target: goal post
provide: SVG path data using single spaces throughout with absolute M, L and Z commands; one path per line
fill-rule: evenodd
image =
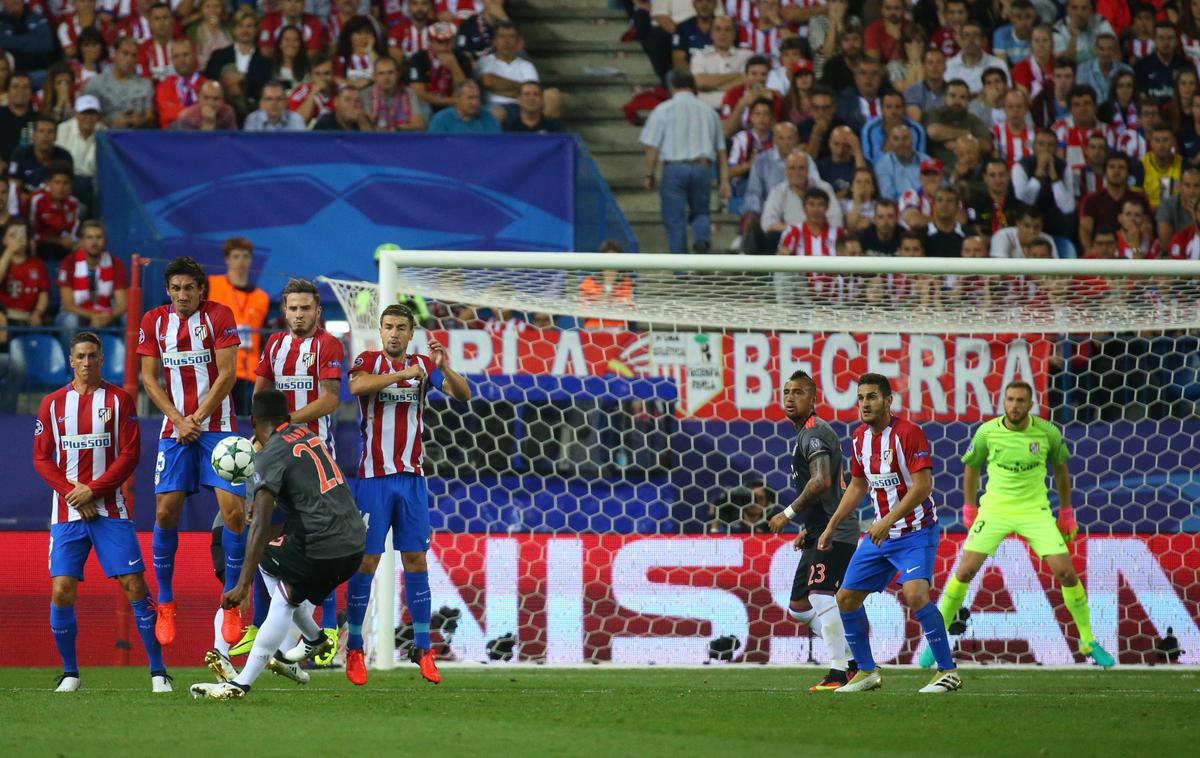
M 1097 639 L 1123 662 L 1155 662 L 1155 645 L 1171 626 L 1188 662 L 1200 662 L 1200 580 L 1189 569 L 1200 556 L 1199 486 L 1191 459 L 1200 426 L 1200 262 L 1181 261 L 952 259 L 382 250 L 378 283 L 326 280 L 348 313 L 357 345 L 375 337 L 379 312 L 403 294 L 446 306 L 429 326 L 478 390 L 468 412 L 432 393 L 427 411 L 426 448 L 435 535 L 429 563 L 434 606 L 456 614 L 455 630 L 440 635 L 451 658 L 490 659 L 505 639 L 515 660 L 545 662 L 702 663 L 716 638 L 737 638 L 733 660 L 778 663 L 821 661 L 821 643 L 785 614 L 795 561 L 789 538 L 762 535 L 754 514 L 772 514 L 792 496 L 787 469 L 795 434 L 779 406 L 779 392 L 792 370 L 805 369 L 819 384 L 821 413 L 845 440 L 856 419 L 853 381 L 863 372 L 883 373 L 894 385 L 894 409 L 924 426 L 938 464 L 934 490 L 944 538 L 935 584 L 952 571 L 961 548 L 962 455 L 977 424 L 1002 412 L 1000 388 L 1015 378 L 1034 385 L 1038 412 L 1061 425 L 1072 452 L 1073 500 L 1083 535 L 1071 552 L 1088 588 Z M 973 582 L 966 601 L 976 615 L 958 649 L 964 660 L 1058 664 L 1081 662 L 1072 627 L 1048 570 L 1010 538 Z M 880 661 L 911 663 L 922 642 L 893 593 L 871 597 L 872 633 Z M 393 636 L 402 633 L 398 571 L 387 554 L 377 571 L 372 611 L 374 666 L 394 664 Z M 419 332 L 411 349 L 423 349 L 429 333 Z

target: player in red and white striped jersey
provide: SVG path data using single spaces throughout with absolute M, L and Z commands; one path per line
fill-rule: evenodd
M 849 645 L 860 670 L 839 692 L 855 692 L 879 688 L 882 680 L 872 654 L 864 602 L 871 593 L 884 591 L 898 573 L 904 600 L 921 626 L 938 663 L 938 675 L 920 692 L 943 693 L 961 688 L 941 613 L 929 598 L 939 537 L 932 499 L 932 457 L 929 442 L 920 428 L 908 420 L 894 416 L 891 410 L 893 395 L 889 379 L 881 374 L 867 373 L 858 379 L 857 400 L 861 425 L 853 432 L 851 447 L 851 481 L 818 543 L 819 550 L 830 550 L 836 526 L 852 515 L 864 497 L 870 497 L 876 516 L 853 557 L 836 597 Z
M 430 387 L 440 389 L 459 401 L 469 401 L 472 392 L 466 380 L 450 368 L 447 352 L 439 342 L 430 339 L 427 356 L 408 351 L 415 329 L 415 318 L 407 306 L 389 305 L 380 316 L 381 351 L 366 351 L 357 356 L 349 372 L 349 391 L 359 399 L 362 442 L 356 497 L 368 531 L 360 570 L 348 582 L 347 600 L 349 633 L 345 672 L 352 683 L 360 685 L 367 683 L 361 626 L 365 617 L 372 580 L 390 528 L 393 532 L 393 547 L 400 551 L 404 570 L 405 601 L 414 624 L 413 660 L 420 665 L 422 676 L 433 682 L 441 681 L 434 662 L 429 635 L 431 603 L 425 554 L 429 547 L 430 529 L 428 492 L 422 469 L 422 437 L 425 399 Z
M 77 624 L 74 608 L 78 581 L 83 579 L 84 564 L 93 546 L 106 576 L 118 579 L 133 611 L 150 663 L 153 692 L 171 692 L 171 684 L 162 661 L 161 648 L 154 634 L 155 617 L 144 576 L 144 562 L 122 488 L 136 468 L 140 457 L 140 436 L 133 401 L 125 391 L 102 380 L 103 355 L 99 338 L 91 332 L 75 334 L 70 346 L 71 383 L 43 398 L 34 429 L 34 467 L 54 492 L 50 515 L 50 570 L 52 585 L 51 628 L 64 668 L 57 691 L 64 692 L 79 690 L 80 682 L 75 646 Z
M 331 456 L 335 455 L 334 424 L 339 401 L 341 376 L 344 363 L 344 349 L 341 342 L 319 326 L 322 311 L 317 287 L 306 280 L 294 279 L 288 282 L 281 295 L 281 308 L 289 330 L 274 333 L 268 338 L 258 365 L 254 394 L 270 388 L 280 390 L 286 398 L 291 423 L 305 426 L 320 438 Z M 260 578 L 255 580 L 254 622 L 236 646 L 237 651 L 252 643 L 269 605 L 269 596 Z M 321 628 L 333 643 L 333 651 L 316 662 L 327 665 L 338 645 L 336 591 L 327 597 L 322 605 Z
M 185 498 L 203 486 L 213 490 L 226 526 L 221 539 L 226 558 L 226 592 L 238 579 L 245 549 L 244 483 L 234 484 L 217 476 L 210 463 L 212 453 L 219 441 L 235 432 L 230 392 L 236 379 L 236 360 L 240 340 L 232 311 L 227 306 L 206 300 L 207 277 L 202 267 L 189 257 L 169 261 L 164 276 L 169 303 L 146 312 L 141 322 L 137 352 L 141 356 L 140 379 L 148 397 L 164 416 L 157 454 L 155 482 L 156 516 L 153 544 L 154 567 L 158 584 L 158 623 L 155 631 L 162 645 L 174 641 L 176 609 L 172 584 L 178 537 L 177 527 Z M 236 609 L 226 612 L 218 608 L 214 626 L 214 654 L 227 655 L 229 644 L 241 636 L 241 621 Z M 166 389 L 159 383 L 165 373 Z

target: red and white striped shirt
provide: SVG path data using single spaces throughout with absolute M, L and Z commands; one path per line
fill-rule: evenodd
M 910 208 L 915 208 L 919 210 L 921 214 L 927 217 L 932 217 L 932 198 L 926 195 L 922 187 L 907 190 L 902 194 L 898 204 L 898 211 L 901 217 L 901 224 L 907 228 L 907 224 L 903 221 L 903 213 Z
M 311 52 L 319 51 L 322 47 L 324 42 L 324 31 L 318 18 L 306 13 L 302 14 L 299 23 L 293 24 L 284 19 L 280 12 L 272 12 L 263 17 L 259 35 L 259 45 L 266 48 L 273 48 L 283 28 L 289 25 L 298 26 L 301 30 L 305 47 Z
M 882 100 L 880 97 L 872 98 L 865 98 L 866 97 L 858 96 L 859 111 L 866 120 L 882 115 Z
M 772 136 L 769 131 L 765 137 L 760 138 L 752 129 L 745 129 L 736 133 L 731 140 L 728 155 L 728 166 L 736 166 L 752 160 L 760 153 L 772 147 Z
M 418 27 L 407 19 L 403 19 L 389 30 L 387 36 L 388 46 L 394 48 L 398 47 L 408 56 L 420 51 L 429 49 L 429 25 Z
M 117 25 L 118 31 L 118 36 L 122 36 L 131 37 L 140 44 L 152 37 L 152 31 L 147 17 L 136 14 L 126 17 L 120 20 Z
M 228 306 L 212 301 L 203 301 L 197 311 L 182 319 L 171 304 L 160 306 L 142 316 L 137 354 L 159 359 L 164 367 L 166 392 L 174 407 L 184 416 L 194 414 L 218 377 L 217 350 L 236 348 L 241 344 L 235 319 Z M 227 394 L 201 430 L 207 432 L 235 432 L 231 399 Z M 169 418 L 164 417 L 161 438 L 175 437 L 175 429 Z
M 1125 42 L 1126 61 L 1131 65 L 1144 58 L 1154 53 L 1156 49 L 1156 44 L 1153 39 L 1142 39 L 1135 37 L 1129 37 Z
M 758 55 L 762 55 L 778 60 L 781 28 L 775 27 L 761 29 L 753 26 L 745 25 L 738 28 L 738 37 L 737 46 L 751 51 Z
M 453 23 L 458 24 L 472 16 L 483 13 L 483 0 L 438 0 L 435 5 L 435 10 L 438 15 L 449 12 L 453 17 Z
M 57 278 L 59 287 L 67 287 L 71 289 L 71 295 L 75 304 L 88 310 L 103 313 L 111 312 L 113 308 L 113 297 L 115 292 L 126 290 L 128 286 L 128 277 L 123 263 L 107 252 L 101 252 L 94 277 L 89 277 L 87 254 L 84 250 L 77 250 L 60 263 Z
M 66 497 L 74 488 L 73 481 L 88 485 L 92 491 L 99 514 L 103 517 L 125 519 L 130 518 L 121 486 L 133 473 L 140 458 L 140 432 L 134 416 L 134 405 L 128 394 L 120 388 L 103 381 L 92 393 L 82 395 L 70 384 L 46 396 L 41 404 L 34 430 L 34 467 L 53 490 L 50 524 L 82 520 L 79 511 L 67 504 Z
M 993 138 L 995 149 L 998 155 L 1005 159 L 1010 169 L 1023 158 L 1033 155 L 1033 145 L 1035 137 L 1035 130 L 1027 125 L 1022 131 L 1014 132 L 1007 122 L 992 127 Z
M 1142 243 L 1136 246 L 1127 241 L 1122 231 L 1118 231 L 1116 235 L 1117 241 L 1117 257 L 1121 259 L 1133 260 L 1148 259 L 1156 259 L 1161 257 L 1161 245 L 1158 240 L 1148 235 L 1143 235 Z
M 733 19 L 738 26 L 752 26 L 757 23 L 758 17 L 758 10 L 756 0 L 725 0 L 725 8 L 726 14 Z
M 400 372 L 413 366 L 420 366 L 425 376 L 389 385 L 372 396 L 359 396 L 362 448 L 358 474 L 359 478 L 373 478 L 399 473 L 423 474 L 423 415 L 426 395 L 431 384 L 440 387 L 441 373 L 436 371 L 429 356 L 412 354 L 393 360 L 382 351 L 365 351 L 356 358 L 348 373 L 365 372 L 378 375 Z
M 1146 139 L 1138 128 L 1131 128 L 1119 133 L 1112 142 L 1114 149 L 1127 155 L 1136 161 L 1141 161 L 1147 152 L 1148 146 Z
M 1185 260 L 1200 261 L 1200 237 L 1197 233 L 1197 227 L 1193 225 L 1176 233 L 1172 239 L 1168 258 L 1175 260 Z
M 1056 122 L 1051 127 L 1055 133 L 1059 146 L 1064 149 L 1067 166 L 1071 168 L 1086 165 L 1085 149 L 1087 142 L 1092 136 L 1098 135 L 1105 138 L 1111 148 L 1113 136 L 1099 123 L 1090 128 L 1075 127 L 1072 117 L 1069 116 Z
M 274 333 L 268 339 L 256 371 L 257 375 L 272 382 L 287 398 L 289 413 L 293 414 L 318 399 L 321 380 L 340 380 L 344 359 L 344 350 L 341 342 L 323 329 L 318 328 L 310 337 L 298 338 L 288 331 Z M 307 428 L 319 437 L 332 455 L 335 451 L 334 430 L 334 413 L 306 423 Z
M 170 52 L 170 42 L 161 44 L 152 39 L 148 39 L 139 46 L 137 53 L 137 74 L 142 77 L 150 79 L 156 83 L 164 80 L 175 73 Z
M 368 56 L 353 54 L 348 57 L 336 56 L 335 61 L 335 74 L 352 81 L 359 80 L 369 80 L 373 78 L 374 61 Z
M 836 242 L 843 234 L 843 229 L 828 226 L 823 230 L 811 225 L 807 221 L 799 226 L 795 225 L 788 226 L 781 236 L 780 247 L 788 250 L 791 254 L 801 256 L 836 256 Z
M 297 86 L 290 94 L 288 104 L 289 110 L 297 111 L 307 98 L 314 85 L 310 82 L 306 82 Z M 332 112 L 332 100 L 328 93 L 318 92 L 315 97 L 315 107 L 309 121 L 315 120 L 325 113 Z
M 905 419 L 896 416 L 882 433 L 877 433 L 867 424 L 860 425 L 852 435 L 851 476 L 866 478 L 869 489 L 869 498 L 874 506 L 877 519 L 881 519 L 900 504 L 912 485 L 914 472 L 933 468 L 929 442 L 920 427 Z M 889 532 L 889 538 L 898 538 L 919 530 L 935 527 L 936 519 L 932 498 L 928 497 L 901 520 L 896 523 Z

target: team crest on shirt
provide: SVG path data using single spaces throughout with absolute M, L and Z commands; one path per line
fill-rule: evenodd
M 1035 455 L 1039 454 L 1040 450 L 1040 444 L 1037 442 L 1032 442 L 1029 446 L 1029 452 Z
M 315 363 L 316 358 L 315 353 L 310 352 L 302 355 L 302 361 L 306 367 L 311 368 Z
M 883 465 L 887 466 L 891 464 L 893 456 L 893 451 L 890 449 L 884 450 L 881 454 L 881 461 Z
M 112 409 L 108 407 L 101 407 L 98 411 L 98 416 L 99 420 L 103 423 L 107 423 L 111 419 L 112 415 Z
M 197 339 L 202 341 L 207 339 L 208 333 L 207 327 L 205 324 L 201 324 L 193 328 L 193 334 Z
M 819 439 L 815 438 L 810 440 L 810 450 L 815 452 L 820 449 L 821 443 Z

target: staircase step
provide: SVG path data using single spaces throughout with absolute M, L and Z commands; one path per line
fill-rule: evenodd
M 559 87 L 564 93 L 564 111 L 571 113 L 602 114 L 612 113 L 623 119 L 623 107 L 637 94 L 630 85 L 602 85 L 593 87 Z
M 525 24 L 522 30 L 522 35 L 530 49 L 550 43 L 567 41 L 573 45 L 583 42 L 604 43 L 619 43 L 626 29 L 625 20 L 591 19 L 577 19 L 573 18 L 544 20 L 534 24 Z
M 518 15 L 528 11 L 536 12 L 547 9 L 570 9 L 595 13 L 607 13 L 612 12 L 605 0 L 514 0 L 507 7 L 511 15 Z
M 557 72 L 540 76 L 541 80 L 546 86 L 557 86 L 561 88 L 583 89 L 598 88 L 623 88 L 627 90 L 636 87 L 645 89 L 660 86 L 658 78 L 651 73 L 625 73 L 614 75 L 584 74 L 580 68 L 577 72 Z
M 645 55 L 639 51 L 635 53 L 601 51 L 597 52 L 584 52 L 569 55 L 557 54 L 542 55 L 533 59 L 541 77 L 564 76 L 593 78 L 604 82 L 617 81 L 627 81 L 631 78 L 641 81 L 647 78 L 654 79 L 653 71 Z M 597 76 L 587 76 L 587 71 L 599 72 Z M 652 83 L 658 85 L 657 79 Z
M 640 44 L 636 42 L 620 42 L 619 37 L 610 41 L 598 40 L 577 40 L 568 38 L 544 37 L 526 39 L 525 50 L 536 63 L 549 56 L 571 56 L 598 53 L 635 55 L 646 61 L 647 68 L 649 63 Z
M 587 7 L 572 7 L 571 3 L 560 1 L 555 3 L 536 7 L 526 4 L 514 4 L 510 11 L 510 17 L 520 25 L 555 20 L 602 21 L 613 24 L 620 24 L 623 30 L 628 21 L 628 15 L 620 10 L 603 7 L 596 7 L 597 3 L 593 2 L 587 3 Z

